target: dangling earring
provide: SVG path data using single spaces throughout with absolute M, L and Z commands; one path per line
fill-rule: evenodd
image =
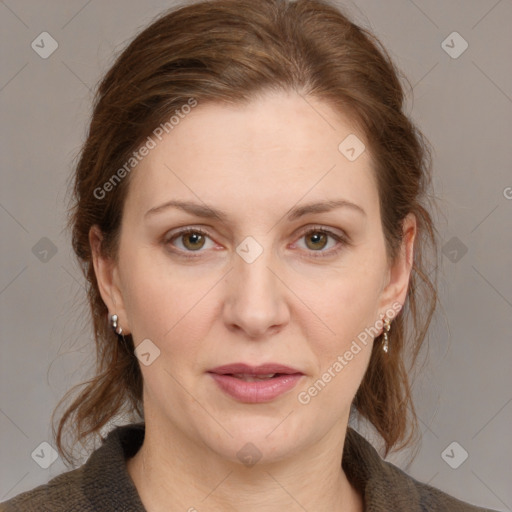
M 111 315 L 110 320 L 111 325 L 114 330 L 118 335 L 122 335 L 122 329 L 119 325 L 118 327 L 118 317 L 116 314 L 112 314 L 114 315 Z
M 383 343 L 383 351 L 388 354 L 389 346 L 389 338 L 388 333 L 390 330 L 390 320 L 387 318 L 385 318 L 384 321 Z

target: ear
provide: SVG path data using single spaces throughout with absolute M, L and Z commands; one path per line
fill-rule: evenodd
M 118 268 L 115 262 L 102 254 L 101 247 L 103 235 L 100 229 L 96 224 L 89 229 L 89 241 L 91 248 L 93 264 L 100 294 L 104 302 L 108 309 L 110 315 L 114 314 L 118 314 L 118 323 L 121 327 L 124 334 L 129 334 L 130 332 L 128 319 L 121 290 L 121 285 Z
M 414 243 L 417 233 L 417 224 L 415 214 L 409 213 L 405 218 L 402 225 L 403 236 L 401 246 L 396 260 L 388 270 L 385 286 L 382 292 L 379 307 L 380 315 L 384 315 L 387 310 L 395 311 L 395 316 L 403 306 L 406 299 L 411 271 L 412 270 L 414 251 Z

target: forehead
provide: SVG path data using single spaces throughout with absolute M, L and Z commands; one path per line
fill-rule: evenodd
M 229 209 L 230 204 L 241 216 L 244 212 L 289 208 L 303 198 L 306 202 L 340 196 L 371 210 L 378 200 L 371 159 L 368 149 L 363 151 L 364 137 L 347 118 L 336 112 L 326 103 L 296 94 L 272 93 L 243 105 L 229 105 L 217 103 L 199 104 L 159 141 L 155 139 L 156 145 L 134 170 L 127 201 L 127 208 L 136 209 L 139 215 L 154 206 L 174 198 L 199 200 Z M 343 140 L 355 148 L 357 159 L 349 159 L 354 153 Z

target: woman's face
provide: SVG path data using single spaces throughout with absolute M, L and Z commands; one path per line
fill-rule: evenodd
M 368 365 L 374 336 L 382 332 L 382 314 L 395 315 L 406 297 L 415 228 L 413 217 L 406 223 L 407 241 L 398 264 L 388 268 L 377 193 L 369 152 L 360 146 L 364 136 L 323 102 L 308 97 L 272 93 L 245 106 L 198 105 L 153 147 L 133 172 L 123 214 L 118 265 L 94 258 L 101 291 L 110 313 L 117 313 L 123 332 L 132 334 L 139 355 L 144 381 L 145 419 L 167 434 L 234 461 L 253 450 L 270 461 L 300 453 L 328 439 L 336 443 L 343 439 L 351 404 Z M 248 375 L 262 364 L 259 373 L 295 373 L 264 380 Z M 218 368 L 241 363 L 251 368 Z M 171 201 L 184 207 L 164 206 Z M 288 368 L 272 368 L 272 363 Z

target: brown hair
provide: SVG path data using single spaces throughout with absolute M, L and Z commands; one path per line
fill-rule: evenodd
M 72 244 L 86 278 L 97 352 L 96 376 L 81 385 L 83 389 L 61 416 L 54 434 L 59 451 L 67 462 L 74 460 L 62 441 L 66 432 L 71 433 L 73 440 L 82 442 L 105 427 L 116 415 L 126 410 L 142 417 L 142 378 L 131 335 L 121 338 L 113 332 L 107 321 L 107 309 L 100 295 L 92 262 L 88 235 L 92 225 L 99 225 L 103 235 L 101 250 L 104 255 L 116 259 L 122 212 L 131 174 L 115 183 L 115 190 L 105 194 L 97 192 L 134 154 L 160 124 L 167 122 L 172 114 L 192 99 L 201 104 L 212 102 L 244 103 L 269 90 L 293 91 L 303 96 L 318 98 L 349 117 L 365 135 L 378 185 L 382 223 L 389 261 L 395 258 L 402 239 L 402 221 L 409 212 L 415 213 L 418 228 L 407 300 L 391 326 L 389 354 L 383 353 L 379 337 L 374 344 L 369 366 L 353 402 L 354 409 L 377 430 L 385 443 L 385 453 L 407 446 L 417 433 L 417 422 L 405 360 L 406 349 L 411 352 L 410 369 L 414 367 L 437 303 L 436 288 L 426 272 L 425 253 L 430 246 L 436 255 L 436 233 L 426 202 L 431 170 L 431 158 L 428 142 L 403 111 L 404 95 L 397 69 L 376 37 L 352 22 L 335 6 L 324 0 L 210 0 L 180 7 L 165 13 L 138 35 L 118 57 L 99 85 L 87 138 L 80 153 L 74 177 L 73 198 L 68 227 L 72 229 Z M 63 398 L 58 407 L 74 392 L 74 388 Z

